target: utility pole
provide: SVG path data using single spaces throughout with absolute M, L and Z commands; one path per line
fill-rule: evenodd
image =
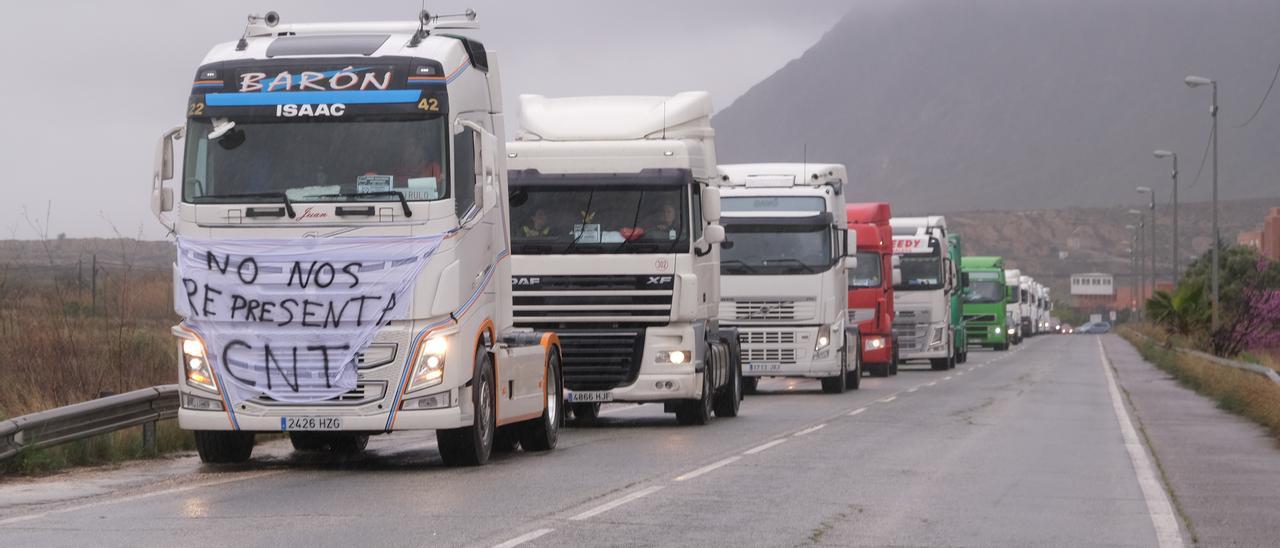
M 91 315 L 96 315 L 97 276 L 98 272 L 96 253 L 92 255 L 91 272 Z

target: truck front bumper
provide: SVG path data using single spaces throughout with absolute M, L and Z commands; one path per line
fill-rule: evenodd
M 320 405 L 276 405 L 266 406 L 252 402 L 241 402 L 228 411 L 220 406 L 217 410 L 192 409 L 187 404 L 190 395 L 205 399 L 218 397 L 195 391 L 183 390 L 183 404 L 178 413 L 179 427 L 188 430 L 236 430 L 252 432 L 285 432 L 289 419 L 310 417 L 341 419 L 341 427 L 336 431 L 371 433 L 389 432 L 395 430 L 434 430 L 458 428 L 471 425 L 473 421 L 470 388 L 462 387 L 432 394 L 424 393 L 407 395 L 401 405 L 406 408 L 393 412 L 387 409 L 393 399 L 360 406 Z M 414 404 L 433 395 L 439 396 L 442 407 L 430 409 L 413 409 Z

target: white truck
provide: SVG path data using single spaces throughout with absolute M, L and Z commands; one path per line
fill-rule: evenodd
M 1021 271 L 1017 269 L 1005 269 L 1006 289 L 1008 293 L 1007 312 L 1008 329 L 1012 344 L 1020 344 L 1025 336 L 1022 326 L 1027 315 L 1027 297 L 1021 288 Z
M 1023 338 L 1029 338 L 1036 334 L 1036 327 L 1038 299 L 1036 292 L 1034 278 L 1027 275 L 1021 275 L 1019 284 L 1022 306 L 1022 315 L 1020 318 L 1020 329 Z
M 719 257 L 726 233 L 719 223 L 720 203 L 709 95 L 703 91 L 664 96 L 546 98 L 534 95 L 521 96 L 519 139 L 508 144 L 511 189 L 514 310 L 517 326 L 555 330 L 563 344 L 566 397 L 575 419 L 590 420 L 598 415 L 601 402 L 662 402 L 681 424 L 706 424 L 714 416 L 736 417 L 743 391 L 736 330 L 720 324 L 717 305 L 720 299 Z
M 287 433 L 298 451 L 363 451 L 369 435 L 401 430 L 435 430 L 442 459 L 448 465 L 482 465 L 494 450 L 546 450 L 555 447 L 563 409 L 560 346 L 553 332 L 513 328 L 508 254 L 504 125 L 497 59 L 479 41 L 436 31 L 473 27 L 474 11 L 459 17 L 435 17 L 423 11 L 417 21 L 286 24 L 274 13 L 251 19 L 241 38 L 214 46 L 196 70 L 183 125 L 165 132 L 157 148 L 151 207 L 163 225 L 176 236 L 175 309 L 184 320 L 172 329 L 179 351 L 180 427 L 193 431 L 200 458 L 206 462 L 241 462 L 250 458 L 256 433 Z M 174 183 L 174 141 L 183 143 L 181 181 Z
M 842 393 L 848 388 L 859 388 L 861 374 L 860 341 L 855 329 L 848 333 L 847 265 L 856 265 L 856 235 L 846 228 L 844 185 L 847 179 L 844 165 L 807 163 L 769 163 L 719 166 L 724 184 L 721 198 L 722 220 L 732 246 L 721 251 L 721 290 L 720 315 L 723 323 L 738 327 L 745 391 L 755 393 L 760 377 L 819 377 L 825 393 Z
M 899 361 L 928 360 L 933 370 L 947 370 L 956 366 L 958 356 L 954 341 L 956 328 L 952 323 L 952 294 L 960 289 L 958 266 L 950 257 L 945 217 L 939 216 L 894 218 L 890 220 L 894 241 L 894 252 L 900 257 L 901 283 L 894 286 L 894 334 L 900 346 Z

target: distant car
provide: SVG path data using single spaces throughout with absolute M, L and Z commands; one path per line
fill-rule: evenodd
M 1112 325 L 1108 322 L 1103 321 L 1099 322 L 1091 322 L 1084 325 L 1075 331 L 1081 334 L 1104 334 L 1110 332 Z

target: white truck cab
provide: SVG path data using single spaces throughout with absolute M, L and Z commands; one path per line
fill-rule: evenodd
M 354 451 L 363 449 L 369 435 L 401 430 L 435 430 L 442 459 L 449 465 L 483 464 L 495 448 L 549 449 L 555 446 L 562 405 L 559 344 L 553 332 L 513 328 L 508 252 L 506 155 L 497 58 L 477 40 L 438 31 L 473 28 L 474 11 L 460 21 L 423 13 L 417 21 L 298 24 L 283 23 L 276 13 L 252 18 L 241 38 L 214 46 L 194 72 L 184 124 L 165 133 L 158 148 L 152 192 L 152 210 L 178 240 L 178 259 L 174 264 L 175 308 L 184 321 L 172 329 L 179 349 L 180 427 L 194 431 L 200 457 L 207 462 L 239 462 L 250 458 L 255 433 L 286 432 L 298 450 Z M 183 146 L 181 178 L 174 181 L 174 142 Z
M 821 379 L 824 393 L 843 393 L 847 387 L 859 388 L 861 373 L 857 332 L 847 333 L 847 264 L 856 260 L 856 236 L 846 228 L 844 187 L 847 177 L 844 165 L 812 163 L 763 163 L 720 166 L 723 183 L 721 200 L 722 218 L 731 246 L 721 251 L 721 322 L 738 327 L 746 392 L 754 392 L 760 377 L 808 377 Z
M 742 391 L 736 332 L 720 324 L 717 314 L 720 297 L 719 259 L 725 235 L 719 221 L 720 203 L 709 95 L 703 91 L 664 96 L 546 98 L 534 95 L 521 96 L 519 139 L 508 144 L 510 187 L 516 325 L 557 331 L 563 345 L 566 397 L 576 419 L 594 419 L 602 402 L 662 402 L 681 424 L 706 424 L 715 416 L 736 416 Z
M 890 223 L 893 233 L 895 254 L 900 257 L 901 283 L 894 286 L 894 334 L 900 346 L 900 361 L 928 360 L 935 371 L 955 368 L 958 357 L 954 341 L 956 328 L 951 321 L 952 293 L 960 290 L 958 267 L 949 257 L 949 243 L 945 218 L 941 216 L 891 218 Z
M 1024 338 L 1022 327 L 1023 319 L 1026 315 L 1026 296 L 1021 290 L 1021 271 L 1017 269 L 1006 269 L 1005 273 L 1008 298 L 1006 319 L 1008 323 L 1008 333 L 1012 338 L 1012 344 L 1020 344 Z

